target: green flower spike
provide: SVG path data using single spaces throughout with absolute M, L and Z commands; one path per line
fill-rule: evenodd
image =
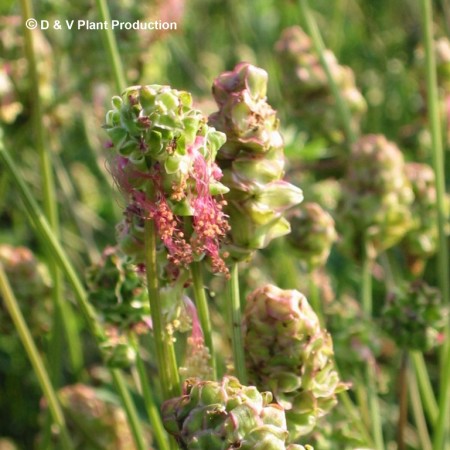
M 166 430 L 176 438 L 181 449 L 192 450 L 230 450 L 239 448 L 241 450 L 312 450 L 310 446 L 290 445 L 285 444 L 288 436 L 284 411 L 278 404 L 272 403 L 272 395 L 269 391 L 261 393 L 253 386 L 242 386 L 235 377 L 225 377 L 221 382 L 206 381 L 200 381 L 194 378 L 189 379 L 184 383 L 183 396 L 166 401 L 162 406 L 163 422 Z
M 230 72 L 222 73 L 214 82 L 212 91 L 220 110 L 210 116 L 209 123 L 227 135 L 227 142 L 218 152 L 217 161 L 224 174 L 222 182 L 231 190 L 225 197 L 227 204 L 225 211 L 229 217 L 231 227 L 229 251 L 235 260 L 247 259 L 255 250 L 266 247 L 272 239 L 290 233 L 290 226 L 282 213 L 303 200 L 302 190 L 281 179 L 284 173 L 284 163 L 283 140 L 279 131 L 279 122 L 275 112 L 267 102 L 266 97 L 268 75 L 264 70 L 246 63 L 240 63 Z
M 221 243 L 229 229 L 226 217 L 222 210 L 224 203 L 221 196 L 229 190 L 219 181 L 222 176 L 221 170 L 214 162 L 218 151 L 225 141 L 225 135 L 208 126 L 202 113 L 192 107 L 192 99 L 189 93 L 172 89 L 167 86 L 151 85 L 128 87 L 121 97 L 115 96 L 112 100 L 112 108 L 106 115 L 106 130 L 111 140 L 110 170 L 118 186 L 128 200 L 123 220 L 118 228 L 120 247 L 133 257 L 135 263 L 142 264 L 143 230 L 144 220 L 153 220 L 158 234 L 171 266 L 170 271 L 174 274 L 176 270 L 204 257 L 209 259 L 214 272 L 228 273 L 220 253 Z
M 285 408 L 288 428 L 292 440 L 311 431 L 319 418 L 325 415 L 336 403 L 336 394 L 346 389 L 347 385 L 340 381 L 334 366 L 332 341 L 330 335 L 320 327 L 319 320 L 303 295 L 296 290 L 282 290 L 272 285 L 267 285 L 249 294 L 244 316 L 244 332 L 249 378 L 258 388 L 270 390 L 277 402 Z
M 338 206 L 337 221 L 338 229 L 343 237 L 343 247 L 351 254 L 359 258 L 364 244 L 368 245 L 369 256 L 373 258 L 379 253 L 389 248 L 399 242 L 412 227 L 411 208 L 414 197 L 413 191 L 405 173 L 405 166 L 402 153 L 394 143 L 390 142 L 382 135 L 368 135 L 361 138 L 354 144 L 349 160 L 349 164 L 346 177 L 343 181 L 343 190 L 341 200 Z

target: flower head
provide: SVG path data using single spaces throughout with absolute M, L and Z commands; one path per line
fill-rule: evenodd
M 272 239 L 289 233 L 290 229 L 289 224 L 283 215 L 286 210 L 301 202 L 303 197 L 300 189 L 282 179 L 284 166 L 283 140 L 279 130 L 279 122 L 276 113 L 268 103 L 266 97 L 268 74 L 262 69 L 247 63 L 239 63 L 233 71 L 225 72 L 218 76 L 213 83 L 213 94 L 220 110 L 210 116 L 209 123 L 227 134 L 227 141 L 219 151 L 217 161 L 224 173 L 223 182 L 230 190 L 225 196 L 227 203 L 224 210 L 229 217 L 231 228 L 229 235 L 230 242 L 227 248 L 233 258 L 237 260 L 248 258 L 254 250 L 266 247 Z
M 153 219 L 158 234 L 167 253 L 170 264 L 175 267 L 182 267 L 197 259 L 209 257 L 213 271 L 227 273 L 227 268 L 220 253 L 221 243 L 229 229 L 226 215 L 223 210 L 224 202 L 222 195 L 229 190 L 220 182 L 223 173 L 215 163 L 216 153 L 225 141 L 224 134 L 207 125 L 205 116 L 192 107 L 192 100 L 189 93 L 172 89 L 167 86 L 151 85 L 130 87 L 119 97 L 114 97 L 112 102 L 113 108 L 106 115 L 106 129 L 112 141 L 110 164 L 111 172 L 119 188 L 127 199 L 125 218 L 119 230 L 119 238 L 125 251 L 131 246 L 131 253 L 134 258 L 140 258 L 137 248 L 139 240 L 134 224 Z

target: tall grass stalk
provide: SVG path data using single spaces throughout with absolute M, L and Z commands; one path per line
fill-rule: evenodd
M 144 399 L 145 407 L 152 429 L 152 434 L 160 450 L 170 450 L 171 448 L 165 431 L 161 419 L 158 408 L 155 401 L 149 381 L 146 371 L 145 365 L 140 353 L 138 337 L 133 334 L 130 338 L 136 351 L 137 358 L 136 361 L 136 365 L 139 381 L 139 390 Z
M 181 394 L 180 382 L 174 347 L 172 338 L 167 332 L 164 321 L 159 285 L 156 252 L 156 234 L 155 225 L 152 220 L 146 220 L 145 227 L 145 255 L 147 286 L 149 298 L 156 354 L 162 390 L 164 399 L 168 399 Z
M 198 262 L 193 262 L 190 267 L 191 271 L 195 301 L 204 337 L 205 343 L 209 350 L 211 357 L 212 379 L 217 380 L 217 373 L 215 353 L 213 344 L 211 324 L 208 304 L 205 291 L 201 264 Z
M 408 393 L 407 389 L 408 375 L 408 369 L 409 363 L 408 354 L 407 350 L 402 350 L 400 370 L 398 379 L 399 399 L 399 414 L 397 432 L 397 450 L 406 450 L 405 434 L 405 430 L 407 425 L 408 415 Z
M 43 111 L 40 93 L 40 83 L 35 52 L 33 35 L 35 31 L 30 30 L 24 25 L 25 50 L 29 73 L 30 95 L 32 102 L 32 114 L 34 146 L 39 156 L 40 170 L 42 177 L 42 185 L 44 209 L 49 224 L 57 237 L 59 233 L 59 225 L 57 201 L 51 157 L 45 142 L 45 135 L 43 121 Z M 55 315 L 53 319 L 49 355 L 51 376 L 58 385 L 61 380 L 61 362 L 63 354 L 63 343 L 60 337 L 65 335 L 65 340 L 70 358 L 72 369 L 75 373 L 79 373 L 83 366 L 83 359 L 81 345 L 75 320 L 68 304 L 64 301 L 62 278 L 56 262 L 53 258 L 49 258 L 48 265 L 52 280 L 52 297 L 55 309 Z M 21 0 L 23 25 L 28 18 L 34 17 L 31 0 Z
M 432 159 L 436 180 L 439 239 L 437 266 L 438 280 L 445 305 L 450 305 L 449 264 L 449 258 L 447 242 L 445 231 L 446 216 L 445 207 L 445 191 L 444 156 L 438 93 L 436 67 L 434 50 L 432 4 L 431 0 L 421 0 L 422 16 L 422 21 L 424 40 L 426 68 L 427 96 L 428 113 L 432 142 Z M 441 378 L 439 397 L 439 411 L 433 438 L 433 450 L 440 450 L 444 449 L 444 443 L 449 430 L 450 422 L 450 323 L 447 323 L 446 338 L 442 357 Z
M 0 159 L 6 167 L 7 171 L 15 185 L 24 204 L 29 217 L 36 230 L 39 237 L 47 245 L 49 250 L 63 272 L 72 288 L 77 304 L 83 315 L 90 331 L 96 341 L 99 348 L 106 340 L 104 331 L 97 320 L 94 309 L 87 299 L 87 295 L 79 278 L 75 270 L 50 226 L 43 213 L 38 206 L 11 158 L 6 151 L 2 140 L 0 138 Z M 120 397 L 128 418 L 135 442 L 138 450 L 144 450 L 143 434 L 136 410 L 134 405 L 127 390 L 125 381 L 120 371 L 116 370 L 110 371 L 116 388 Z
M 133 437 L 134 442 L 137 450 L 147 450 L 148 448 L 144 440 L 144 436 L 138 413 L 135 406 L 124 378 L 119 369 L 111 369 L 110 372 L 115 389 L 121 399 L 121 403 L 125 411 L 127 418 Z
M 306 30 L 312 40 L 315 50 L 317 53 L 321 64 L 325 72 L 327 79 L 329 85 L 336 103 L 336 107 L 338 111 L 342 126 L 345 132 L 348 143 L 352 143 L 358 138 L 352 126 L 350 110 L 344 101 L 339 88 L 332 74 L 324 53 L 325 47 L 316 20 L 311 12 L 308 4 L 308 0 L 298 0 L 299 8 L 303 18 Z
M 75 449 L 67 429 L 64 416 L 48 373 L 21 312 L 16 299 L 10 285 L 2 264 L 0 262 L 0 292 L 3 298 L 6 308 L 11 316 L 15 327 L 25 349 L 41 388 L 48 403 L 49 410 L 54 422 L 57 427 L 62 450 L 73 450 Z
M 432 388 L 425 361 L 422 353 L 413 350 L 410 354 L 410 358 L 413 364 L 417 382 L 422 398 L 424 410 L 431 424 L 436 423 L 439 411 L 436 399 Z
M 366 373 L 367 391 L 368 403 L 373 439 L 377 450 L 384 450 L 384 444 L 380 410 L 378 395 L 377 394 L 375 364 L 369 360 L 366 365 Z M 363 244 L 364 248 L 361 284 L 361 300 L 363 312 L 367 318 L 371 318 L 372 314 L 372 275 L 373 261 L 367 250 L 368 245 L 365 238 Z
M 103 33 L 106 52 L 111 70 L 112 70 L 117 91 L 120 93 L 126 88 L 126 78 L 116 39 L 111 26 L 109 26 L 104 28 Z M 106 23 L 111 24 L 111 18 L 108 6 L 107 0 L 96 0 L 97 9 L 98 9 L 101 21 Z
M 240 305 L 239 273 L 238 263 L 234 262 L 232 265 L 230 273 L 231 273 L 231 277 L 228 283 L 228 295 L 227 304 L 229 320 L 231 325 L 232 337 L 232 342 L 233 356 L 236 375 L 243 385 L 247 384 L 248 380 L 245 362 L 244 347 L 244 342 L 242 332 L 241 303 Z
M 425 413 L 429 419 L 430 423 L 434 424 L 437 418 L 438 412 L 438 408 L 435 395 L 433 390 L 423 354 L 419 351 L 409 351 L 409 357 L 415 372 L 414 382 L 419 383 L 416 388 L 423 398 L 419 405 L 424 407 L 422 414 Z M 400 285 L 405 276 L 397 262 L 390 252 L 384 252 L 379 258 L 384 269 L 387 288 L 389 292 L 394 292 L 396 287 Z M 412 275 L 410 274 L 405 277 L 408 278 Z M 410 383 L 410 377 L 407 382 Z
M 416 426 L 419 439 L 422 450 L 432 450 L 432 445 L 427 426 L 427 423 L 424 414 L 424 408 L 423 408 L 415 373 L 410 367 L 408 375 L 408 388 L 410 401 L 412 409 L 412 412 Z

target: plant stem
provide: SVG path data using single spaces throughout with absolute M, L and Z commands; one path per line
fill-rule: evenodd
M 417 351 L 409 351 L 409 358 L 413 364 L 416 376 L 413 380 L 417 380 L 419 384 L 418 387 L 421 393 L 426 413 L 431 423 L 435 423 L 438 413 L 438 408 L 424 359 L 423 354 Z M 384 269 L 387 287 L 388 291 L 393 291 L 395 287 L 401 283 L 402 275 L 395 260 L 391 258 L 389 253 L 386 252 L 381 255 L 380 259 Z
M 346 136 L 348 142 L 351 143 L 355 141 L 357 137 L 352 125 L 350 110 L 344 101 L 339 88 L 332 74 L 324 53 L 325 47 L 318 27 L 313 15 L 310 10 L 307 0 L 298 0 L 299 7 L 304 19 L 306 29 L 312 40 L 315 50 L 317 53 L 321 64 L 326 74 L 327 80 L 335 100 L 337 110 L 343 126 Z
M 181 394 L 179 375 L 176 361 L 176 357 L 172 339 L 165 329 L 162 307 L 159 288 L 159 282 L 157 272 L 156 249 L 156 234 L 154 222 L 151 220 L 146 220 L 145 227 L 145 257 L 147 284 L 151 313 L 153 328 L 153 334 L 155 343 L 158 366 L 164 399 L 168 399 Z
M 431 440 L 429 435 L 425 418 L 423 411 L 423 408 L 415 374 L 414 371 L 409 368 L 408 381 L 408 387 L 411 404 L 414 417 L 420 442 L 422 450 L 432 450 L 432 445 Z
M 209 350 L 211 356 L 212 376 L 213 380 L 217 380 L 217 371 L 215 354 L 213 344 L 211 324 L 208 304 L 205 292 L 203 279 L 202 268 L 199 262 L 193 262 L 190 267 L 193 281 L 194 296 L 205 341 L 205 343 Z
M 121 402 L 127 416 L 131 431 L 132 432 L 135 444 L 138 450 L 146 450 L 147 447 L 144 440 L 142 429 L 139 419 L 138 414 L 130 394 L 125 381 L 121 373 L 118 369 L 111 369 L 110 371 L 115 388 L 121 399 Z
M 427 95 L 427 101 L 429 120 L 432 142 L 432 159 L 436 180 L 437 206 L 439 237 L 437 268 L 439 285 L 445 306 L 450 304 L 449 265 L 449 256 L 445 229 L 446 223 L 444 158 L 441 123 L 439 112 L 439 104 L 433 33 L 432 0 L 421 0 L 426 67 Z M 446 340 L 443 348 L 441 372 L 441 382 L 439 396 L 439 412 L 433 438 L 433 450 L 440 450 L 444 449 L 444 444 L 450 421 L 450 321 L 446 329 Z
M 415 351 L 410 353 L 410 357 L 414 367 L 416 377 L 415 377 L 418 382 L 418 386 L 420 390 L 424 407 L 424 410 L 432 424 L 436 423 L 439 411 L 437 404 L 428 374 L 422 353 Z
M 32 101 L 32 112 L 34 145 L 39 156 L 40 171 L 42 175 L 42 183 L 44 210 L 49 223 L 56 236 L 58 236 L 59 228 L 57 201 L 55 189 L 54 176 L 52 168 L 51 155 L 46 146 L 43 119 L 43 111 L 40 93 L 40 81 L 37 66 L 37 60 L 34 48 L 33 32 L 24 25 L 23 30 L 25 41 L 25 48 L 29 71 L 30 91 L 30 97 Z M 82 370 L 83 364 L 82 352 L 75 321 L 71 317 L 70 310 L 64 300 L 61 274 L 54 259 L 49 258 L 48 265 L 53 284 L 52 289 L 52 297 L 55 310 L 52 327 L 50 347 L 50 360 L 51 374 L 55 382 L 59 384 L 61 376 L 61 362 L 63 354 L 63 347 L 61 343 L 61 336 L 65 334 L 68 349 L 73 372 L 78 373 Z M 31 0 L 21 0 L 21 4 L 23 24 L 30 18 L 34 16 Z
M 362 276 L 361 293 L 362 309 L 367 318 L 371 319 L 372 315 L 372 275 L 373 261 L 367 253 L 367 249 L 365 249 L 362 264 Z M 366 244 L 363 245 L 367 248 Z
M 369 408 L 371 420 L 372 433 L 375 444 L 376 450 L 384 450 L 384 445 L 382 428 L 378 396 L 376 386 L 376 361 L 367 360 L 366 371 L 367 391 Z M 368 245 L 365 238 L 363 242 L 364 250 L 361 289 L 361 297 L 363 312 L 367 318 L 371 318 L 372 314 L 372 269 L 373 261 L 368 253 Z
M 10 156 L 4 149 L 3 142 L 0 137 L 0 159 L 5 165 L 8 172 L 16 186 L 25 205 L 28 214 L 41 240 L 46 243 L 51 253 L 72 287 L 77 304 L 83 315 L 90 331 L 97 343 L 99 350 L 106 339 L 104 331 L 96 318 L 95 311 L 92 306 L 87 300 L 87 296 L 82 284 L 61 245 L 52 230 L 48 222 L 29 191 Z M 140 424 L 137 420 L 137 412 L 131 413 L 135 408 L 133 403 L 127 397 L 125 385 L 122 375 L 118 370 L 110 370 L 117 389 L 127 414 L 128 421 L 133 432 L 135 432 L 134 437 L 138 450 L 145 450 L 145 446 L 142 445 L 142 433 Z
M 246 385 L 248 381 L 245 362 L 244 347 L 244 343 L 242 333 L 242 324 L 240 300 L 239 281 L 239 274 L 238 263 L 234 262 L 232 265 L 230 273 L 231 277 L 228 283 L 228 297 L 227 306 L 229 309 L 228 313 L 229 315 L 232 331 L 232 344 L 235 372 L 241 384 Z
M 399 397 L 399 413 L 397 433 L 397 450 L 406 450 L 406 445 L 404 437 L 404 434 L 407 423 L 408 409 L 408 397 L 407 392 L 408 370 L 408 352 L 403 349 L 401 357 L 401 364 L 400 371 L 398 379 Z
M 153 396 L 143 360 L 140 355 L 138 338 L 133 333 L 130 338 L 136 351 L 137 358 L 136 361 L 136 366 L 139 378 L 140 388 L 140 392 L 144 398 L 146 411 L 152 428 L 152 434 L 157 442 L 159 450 L 170 450 L 170 446 L 161 419 L 155 400 Z
M 57 396 L 52 384 L 49 376 L 21 312 L 16 299 L 8 281 L 6 274 L 4 271 L 2 263 L 0 263 L 0 291 L 4 300 L 6 308 L 11 316 L 18 334 L 24 346 L 45 397 L 47 401 L 51 416 L 58 428 L 58 432 L 61 444 L 64 450 L 72 450 L 75 448 L 69 435 L 62 410 L 57 399 Z
M 370 448 L 373 447 L 373 441 L 359 413 L 358 412 L 357 408 L 351 399 L 347 391 L 345 391 L 341 393 L 340 392 L 339 397 L 342 401 L 342 402 L 350 417 L 353 419 L 355 427 L 357 427 L 359 432 L 364 440 L 366 445 Z
M 118 92 L 122 92 L 126 86 L 126 79 L 116 39 L 110 25 L 104 28 L 104 39 L 107 57 L 109 61 L 109 65 L 113 72 L 116 88 Z M 96 4 L 99 11 L 101 21 L 111 25 L 111 19 L 109 9 L 106 0 L 96 0 Z

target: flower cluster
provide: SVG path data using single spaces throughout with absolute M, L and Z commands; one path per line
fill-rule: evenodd
M 111 139 L 111 147 L 115 151 L 110 158 L 110 169 L 118 186 L 126 197 L 127 201 L 124 218 L 118 229 L 122 249 L 132 255 L 137 263 L 143 263 L 142 257 L 143 229 L 146 220 L 153 220 L 172 267 L 179 268 L 205 256 L 209 258 L 214 272 L 228 273 L 225 263 L 219 252 L 221 243 L 229 229 L 227 218 L 223 211 L 224 202 L 221 196 L 229 190 L 219 181 L 223 174 L 214 161 L 218 150 L 225 141 L 225 135 L 208 126 L 202 113 L 192 107 L 192 99 L 189 93 L 172 89 L 167 86 L 151 85 L 127 88 L 121 97 L 114 97 L 112 101 L 113 109 L 106 114 L 106 130 Z
M 359 258 L 365 244 L 370 257 L 375 257 L 379 252 L 383 251 L 399 242 L 410 228 L 412 224 L 410 208 L 414 198 L 413 191 L 405 173 L 405 167 L 403 155 L 397 146 L 381 135 L 366 135 L 359 139 L 354 145 L 350 156 L 347 174 L 343 182 L 343 190 L 341 199 L 338 209 L 337 226 L 343 237 L 343 243 L 348 252 Z
M 341 142 L 344 137 L 340 125 L 340 119 L 336 113 L 335 102 L 324 70 L 320 62 L 318 54 L 314 50 L 311 40 L 298 25 L 284 30 L 276 46 L 284 79 L 283 86 L 286 96 L 294 112 L 308 128 L 309 132 L 317 132 L 321 136 L 326 136 L 333 142 Z M 324 50 L 324 56 L 343 99 L 351 113 L 353 126 L 355 130 L 359 128 L 359 123 L 367 108 L 366 102 L 356 86 L 353 71 L 348 67 L 339 65 L 334 54 L 329 50 Z
M 250 381 L 260 388 L 270 390 L 278 403 L 285 408 L 288 428 L 292 439 L 310 432 L 314 427 L 318 418 L 326 414 L 336 403 L 336 394 L 348 387 L 340 381 L 334 366 L 332 338 L 327 331 L 321 329 L 318 317 L 300 292 L 293 290 L 282 290 L 272 285 L 266 285 L 250 294 L 247 300 L 244 319 L 244 335 L 248 369 Z
M 227 142 L 219 151 L 217 160 L 224 174 L 223 182 L 231 190 L 225 197 L 228 203 L 225 210 L 229 217 L 231 228 L 230 232 L 231 244 L 229 248 L 231 255 L 238 260 L 247 258 L 254 250 L 266 247 L 272 239 L 289 233 L 290 229 L 289 223 L 283 216 L 283 212 L 302 201 L 303 197 L 300 189 L 283 180 L 284 166 L 283 140 L 279 131 L 279 123 L 276 113 L 266 101 L 268 75 L 264 70 L 246 63 L 240 63 L 232 71 L 223 73 L 215 79 L 213 86 L 213 95 L 220 110 L 210 116 L 209 123 L 227 135 Z
M 127 261 L 126 257 L 122 255 L 113 247 L 108 247 L 103 253 L 101 261 L 87 270 L 87 283 L 89 290 L 89 299 L 95 307 L 103 316 L 103 322 L 123 329 L 138 328 L 143 324 L 148 323 L 150 316 L 147 294 L 141 277 L 136 266 Z
M 234 448 L 244 450 L 307 450 L 302 446 L 293 444 L 287 445 L 286 441 L 288 436 L 284 411 L 278 404 L 272 403 L 272 394 L 268 392 L 261 393 L 253 386 L 242 386 L 235 377 L 226 377 L 219 382 L 207 381 L 200 381 L 196 379 L 188 379 L 184 384 L 183 395 L 165 402 L 162 407 L 164 425 L 167 431 L 172 434 L 183 449 L 215 450 L 228 450 Z
M 83 450 L 94 450 L 99 448 L 121 450 L 136 450 L 133 438 L 124 410 L 119 406 L 108 400 L 104 393 L 92 387 L 83 384 L 67 385 L 58 391 L 58 396 L 66 416 L 73 440 L 76 444 L 76 449 Z M 146 439 L 150 440 L 149 432 Z M 148 449 L 154 448 L 149 444 Z
M 336 241 L 337 237 L 333 219 L 330 214 L 323 209 L 319 204 L 312 202 L 305 202 L 293 211 L 288 217 L 292 230 L 287 239 L 302 261 L 305 262 L 309 270 L 324 266 L 330 253 L 332 245 Z
M 426 260 L 435 254 L 437 249 L 438 235 L 438 222 L 436 205 L 437 199 L 435 180 L 435 176 L 432 168 L 426 164 L 418 163 L 407 163 L 405 166 L 405 172 L 407 177 L 411 184 L 414 195 L 414 202 L 411 206 L 412 218 L 413 223 L 411 228 L 406 234 L 402 242 L 402 246 L 406 253 L 410 270 L 415 274 L 419 274 L 423 271 L 424 265 Z
M 25 247 L 16 247 L 3 243 L 0 247 L 0 261 L 7 276 L 12 289 L 20 304 L 21 309 L 24 315 L 29 319 L 32 332 L 41 335 L 43 331 L 48 330 L 51 323 L 51 305 L 49 301 L 50 288 L 48 275 L 31 250 Z M 3 308 L 3 302 L 0 294 L 0 333 L 4 335 L 10 334 L 15 336 L 14 328 L 9 315 Z
M 448 309 L 442 305 L 441 295 L 439 290 L 428 285 L 424 282 L 419 280 L 410 284 L 397 287 L 396 291 L 391 293 L 388 298 L 382 317 L 383 329 L 387 331 L 399 346 L 406 349 L 424 351 L 428 350 L 439 343 L 439 338 L 444 329 L 448 313 Z

